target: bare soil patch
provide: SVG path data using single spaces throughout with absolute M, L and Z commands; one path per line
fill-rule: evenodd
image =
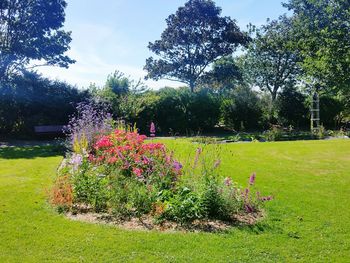
M 87 211 L 80 213 L 74 213 L 70 212 L 65 214 L 70 220 L 99 224 L 106 224 L 129 230 L 152 230 L 168 232 L 173 232 L 177 231 L 184 232 L 223 232 L 228 230 L 233 227 L 248 225 L 253 225 L 265 217 L 263 212 L 237 215 L 230 222 L 219 220 L 196 220 L 190 224 L 182 225 L 176 222 L 166 221 L 159 223 L 155 223 L 154 218 L 150 215 L 145 215 L 139 218 L 133 217 L 134 218 L 120 219 L 116 218 L 106 213 L 97 213 Z

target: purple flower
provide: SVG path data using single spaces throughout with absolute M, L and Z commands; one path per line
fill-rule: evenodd
M 173 167 L 175 171 L 179 172 L 182 168 L 183 167 L 182 164 L 177 161 L 174 161 L 173 163 Z
M 267 196 L 265 197 L 261 197 L 260 200 L 263 201 L 270 201 L 274 198 L 271 196 Z
M 198 149 L 197 147 L 196 154 L 194 162 L 194 167 L 196 167 L 199 159 L 199 157 L 202 152 L 202 148 L 199 147 Z
M 232 179 L 228 177 L 227 176 L 224 180 L 224 184 L 227 186 L 231 186 L 232 184 Z
M 150 136 L 153 137 L 155 136 L 156 130 L 155 124 L 152 122 L 151 121 L 150 128 Z
M 221 160 L 216 160 L 214 164 L 214 169 L 215 169 L 221 164 Z
M 107 111 L 108 105 L 100 102 L 94 101 L 88 101 L 86 102 L 78 103 L 76 107 L 76 113 L 70 117 L 68 125 L 64 127 L 64 131 L 68 138 L 70 144 L 73 145 L 75 140 L 81 140 L 82 136 L 84 136 L 88 142 L 88 146 L 92 146 L 96 138 L 96 135 L 102 134 L 108 132 L 112 130 L 111 121 L 112 123 L 112 117 Z
M 74 153 L 71 158 L 69 163 L 72 165 L 73 165 L 73 169 L 76 170 L 77 170 L 80 165 L 82 164 L 83 160 L 83 159 L 82 155 L 78 154 L 76 154 Z
M 251 185 L 253 185 L 255 182 L 256 177 L 256 173 L 254 173 L 250 176 L 249 183 Z
M 249 204 L 245 204 L 245 209 L 247 213 L 252 213 L 254 211 L 253 207 Z

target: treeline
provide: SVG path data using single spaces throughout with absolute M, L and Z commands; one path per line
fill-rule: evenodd
M 22 135 L 28 137 L 34 135 L 34 126 L 41 125 L 63 125 L 67 124 L 70 115 L 75 112 L 75 107 L 77 103 L 90 97 L 89 92 L 80 90 L 73 86 L 67 83 L 56 80 L 51 80 L 43 77 L 36 73 L 30 72 L 26 72 L 22 75 L 17 75 L 9 81 L 1 82 L 0 87 L 0 135 Z
M 118 71 L 108 76 L 105 86 L 98 88 L 92 84 L 89 90 L 92 97 L 99 101 L 103 101 L 110 105 L 114 117 L 119 117 L 130 123 L 136 123 L 141 132 L 148 133 L 150 123 L 154 122 L 162 135 L 181 134 L 193 134 L 209 132 L 221 129 L 236 131 L 260 131 L 268 129 L 275 124 L 287 127 L 291 126 L 295 129 L 306 130 L 310 128 L 310 98 L 307 94 L 303 93 L 292 87 L 284 89 L 273 102 L 269 94 L 253 89 L 242 83 L 229 90 L 218 90 L 204 86 L 193 92 L 187 87 L 177 88 L 166 87 L 159 90 L 147 90 L 138 82 L 131 80 Z M 322 122 L 327 129 L 338 129 L 346 123 L 345 113 L 348 109 L 345 98 L 323 95 L 320 99 Z
M 26 72 L 23 76 L 18 76 L 9 83 L 0 85 L 0 133 L 8 135 L 20 135 L 32 136 L 36 125 L 63 125 L 67 124 L 69 116 L 75 112 L 75 107 L 79 102 L 93 100 L 109 105 L 108 110 L 115 119 L 122 119 L 131 124 L 135 123 L 142 133 L 148 134 L 151 121 L 156 124 L 158 134 L 167 135 L 189 135 L 223 130 L 232 131 L 261 131 L 269 129 L 274 124 L 301 130 L 308 130 L 310 123 L 310 96 L 291 87 L 280 92 L 274 103 L 269 94 L 253 89 L 246 85 L 240 84 L 229 90 L 219 90 L 203 87 L 192 93 L 188 87 L 176 88 L 165 87 L 159 90 L 150 90 L 143 86 L 141 82 L 135 82 L 118 71 L 109 75 L 104 86 L 100 87 L 92 85 L 86 90 L 80 90 L 64 82 L 45 78 L 35 73 Z M 349 109 L 348 101 L 345 97 L 322 95 L 320 99 L 320 103 L 322 124 L 328 129 L 338 129 L 347 125 Z
M 0 22 L 0 33 L 20 42 L 0 42 L 0 134 L 32 134 L 34 125 L 50 125 L 67 124 L 68 116 L 74 112 L 74 105 L 81 101 L 90 100 L 105 102 L 113 116 L 138 125 L 142 133 L 147 133 L 151 122 L 155 123 L 160 134 L 192 134 L 209 132 L 218 129 L 241 131 L 264 130 L 276 125 L 298 129 L 309 129 L 311 99 L 316 93 L 320 98 L 320 113 L 322 125 L 329 130 L 349 126 L 350 116 L 350 33 L 349 29 L 350 13 L 350 2 L 346 0 L 331 1 L 325 0 L 290 0 L 284 5 L 290 12 L 259 27 L 250 25 L 247 32 L 240 29 L 233 18 L 221 15 L 221 9 L 211 0 L 189 0 L 173 14 L 166 19 L 167 26 L 158 40 L 149 43 L 148 48 L 155 54 L 145 62 L 146 78 L 156 80 L 165 78 L 182 82 L 186 87 L 177 89 L 165 88 L 155 91 L 146 88 L 141 81 L 135 81 L 117 71 L 109 75 L 104 85 L 100 87 L 92 85 L 84 92 L 66 83 L 47 79 L 35 73 L 27 72 L 26 67 L 32 59 L 46 59 L 48 64 L 66 67 L 75 61 L 61 54 L 69 49 L 70 33 L 66 31 L 59 40 L 47 32 L 63 27 L 65 2 L 60 0 L 57 6 L 58 17 L 52 15 L 51 11 L 37 1 L 25 0 L 26 5 L 22 6 L 20 2 L 10 5 L 8 0 L 0 9 L 4 17 Z M 35 21 L 41 17 L 32 15 L 31 7 L 40 8 L 46 18 L 59 20 L 56 26 L 41 28 L 42 23 Z M 27 32 L 23 39 L 12 38 L 11 34 L 16 35 L 16 30 Z M 22 26 L 16 27 L 16 13 L 23 13 L 29 17 L 19 16 Z M 33 41 L 41 37 L 46 41 Z M 235 55 L 236 50 L 241 50 L 240 55 Z M 3 30 L 10 27 L 14 30 Z

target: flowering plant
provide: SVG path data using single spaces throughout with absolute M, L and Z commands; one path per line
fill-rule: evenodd
M 253 189 L 256 178 L 255 172 L 249 179 L 247 188 L 241 188 L 229 178 L 221 177 L 218 169 L 221 162 L 218 158 L 218 152 L 210 151 L 214 156 L 209 159 L 204 158 L 206 152 L 203 148 L 198 148 L 194 157 L 190 164 L 186 165 L 187 169 L 183 168 L 182 164 L 173 157 L 173 153 L 168 151 L 164 144 L 152 141 L 147 143 L 146 137 L 128 129 L 116 129 L 108 133 L 102 133 L 95 137 L 89 151 L 82 153 L 73 152 L 61 165 L 59 172 L 62 176 L 58 178 L 52 194 L 55 204 L 66 208 L 76 206 L 88 207 L 97 212 L 104 211 L 120 217 L 151 215 L 159 222 L 163 220 L 172 220 L 182 224 L 191 222 L 197 219 L 218 219 L 230 221 L 235 219 L 234 215 L 259 212 L 261 203 L 269 200 L 273 197 L 261 197 L 259 192 L 254 193 Z
M 90 101 L 79 103 L 76 107 L 76 115 L 71 116 L 70 120 L 68 124 L 64 129 L 66 134 L 68 138 L 68 142 L 72 147 L 74 152 L 78 153 L 82 153 L 89 150 L 94 143 L 97 135 L 110 132 L 112 129 L 112 117 L 107 111 L 107 106 L 103 104 Z
M 89 156 L 89 161 L 96 165 L 100 165 L 104 164 L 113 167 L 118 167 L 123 175 L 134 177 L 139 180 L 148 184 L 156 183 L 161 181 L 163 187 L 170 188 L 182 172 L 182 165 L 173 158 L 172 154 L 167 152 L 163 143 L 145 143 L 146 136 L 140 135 L 136 132 L 127 132 L 123 130 L 116 130 L 108 135 L 101 136 L 97 141 L 93 147 L 93 151 Z

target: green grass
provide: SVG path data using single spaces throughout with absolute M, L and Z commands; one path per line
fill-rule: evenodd
M 127 261 L 158 262 L 186 262 L 190 261 L 211 262 L 350 262 L 350 141 L 339 140 L 337 141 L 304 141 L 296 142 L 229 144 L 220 146 L 222 163 L 221 170 L 224 176 L 230 176 L 241 184 L 245 184 L 252 171 L 257 172 L 257 187 L 265 194 L 274 194 L 275 200 L 267 204 L 268 218 L 254 227 L 235 228 L 228 233 L 217 234 L 203 233 L 166 233 L 122 230 L 110 226 L 71 221 L 56 213 L 46 202 L 46 191 L 50 185 L 56 169 L 62 157 L 49 147 L 0 148 L 0 262 L 37 262 L 48 261 L 71 262 L 123 262 Z M 184 140 L 167 140 L 166 142 L 179 158 L 184 159 L 199 146 Z

